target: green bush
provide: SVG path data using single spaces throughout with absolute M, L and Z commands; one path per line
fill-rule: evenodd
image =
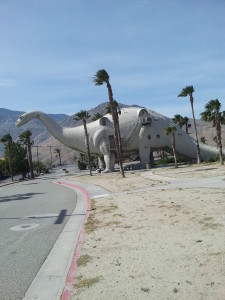
M 43 162 L 39 161 L 40 162 L 36 161 L 33 161 L 33 169 L 38 173 L 44 172 L 45 170 L 45 166 Z
M 217 162 L 221 159 L 220 158 L 219 156 L 215 156 L 215 157 L 207 159 L 204 161 L 206 163 Z
M 87 166 L 88 166 L 88 162 L 84 161 L 78 160 L 78 164 L 77 162 L 79 170 L 86 170 Z

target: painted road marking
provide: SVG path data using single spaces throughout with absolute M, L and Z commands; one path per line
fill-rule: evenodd
M 10 228 L 10 230 L 16 231 L 20 231 L 29 230 L 35 228 L 39 226 L 39 224 L 35 223 L 33 224 L 21 224 Z
M 108 194 L 104 194 L 100 195 L 96 195 L 90 198 L 94 199 L 98 198 L 107 197 L 110 195 Z
M 49 214 L 44 214 L 32 215 L 23 217 L 22 219 L 38 219 L 51 218 L 58 217 L 58 214 L 54 213 L 47 213 Z

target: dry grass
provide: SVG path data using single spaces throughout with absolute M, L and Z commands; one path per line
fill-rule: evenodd
M 83 289 L 88 288 L 99 282 L 103 278 L 100 276 L 88 278 L 84 278 L 83 280 L 82 276 L 79 277 L 77 277 L 77 282 L 75 284 L 75 289 Z
M 100 224 L 101 222 L 96 218 L 95 217 L 95 212 L 97 208 L 96 205 L 96 201 L 94 200 L 92 200 L 91 205 L 91 211 L 86 224 L 85 225 L 85 231 L 86 233 L 90 233 L 96 230 Z
M 77 266 L 79 267 L 80 266 L 86 266 L 88 262 L 92 261 L 91 260 L 91 257 L 87 254 L 81 256 L 80 257 L 77 262 Z

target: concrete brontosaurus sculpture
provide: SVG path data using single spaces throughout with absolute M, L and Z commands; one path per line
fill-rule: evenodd
M 154 150 L 165 147 L 171 148 L 171 138 L 164 133 L 166 126 L 177 126 L 176 136 L 176 152 L 192 159 L 196 159 L 196 144 L 194 140 L 168 118 L 148 109 L 132 107 L 133 108 L 123 108 L 119 117 L 121 135 L 124 155 L 139 153 L 141 166 L 145 166 L 150 157 L 150 150 Z M 114 170 L 115 160 L 115 147 L 113 137 L 112 115 L 108 114 L 98 120 L 87 124 L 91 154 L 99 156 L 101 161 L 106 167 L 105 172 L 109 172 Z M 68 128 L 62 127 L 45 113 L 38 111 L 33 111 L 20 116 L 16 123 L 17 126 L 21 126 L 34 118 L 38 118 L 43 122 L 50 133 L 58 140 L 67 146 L 82 153 L 86 152 L 84 132 L 83 126 Z M 217 148 L 206 145 L 200 144 L 201 156 L 202 159 L 208 159 L 216 156 L 218 153 Z

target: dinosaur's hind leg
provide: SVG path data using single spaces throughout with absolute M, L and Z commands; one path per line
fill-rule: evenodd
M 100 169 L 105 169 L 106 167 L 104 159 L 104 157 L 99 156 L 98 159 L 98 161 Z

